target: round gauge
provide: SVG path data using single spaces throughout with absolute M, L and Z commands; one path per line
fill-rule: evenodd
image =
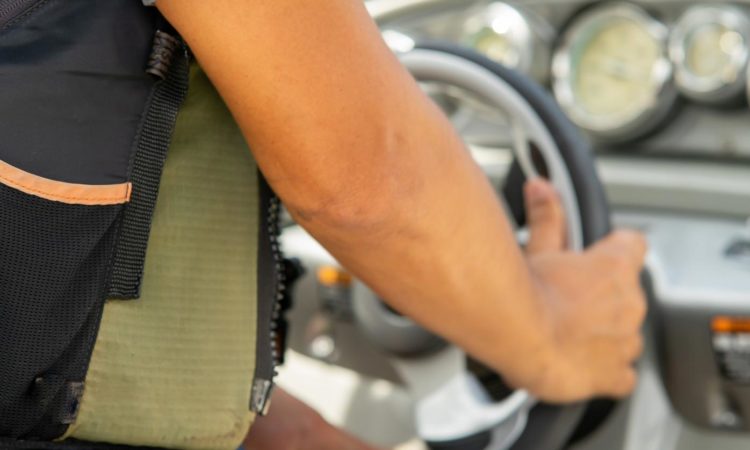
M 506 66 L 523 72 L 542 82 L 546 80 L 548 72 L 549 44 L 552 34 L 552 28 L 540 19 L 504 2 L 493 2 L 469 13 L 463 27 L 462 36 L 462 42 L 488 57 Z
M 654 129 L 667 116 L 676 98 L 676 92 L 672 84 L 672 66 L 667 54 L 668 29 L 635 4 L 617 3 L 588 10 L 575 20 L 565 33 L 553 59 L 553 88 L 556 98 L 573 122 L 597 138 L 610 141 L 621 141 L 638 137 Z
M 728 5 L 700 5 L 689 8 L 678 21 L 672 31 L 669 44 L 669 54 L 675 66 L 675 78 L 678 88 L 687 96 L 696 100 L 711 103 L 719 103 L 729 101 L 740 96 L 745 88 L 745 74 L 749 57 L 748 46 L 750 39 L 750 20 L 741 9 Z

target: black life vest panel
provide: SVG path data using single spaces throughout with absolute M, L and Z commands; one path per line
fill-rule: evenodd
M 188 48 L 154 8 L 146 8 L 137 0 L 0 0 L 0 241 L 0 449 L 129 448 L 121 445 L 60 439 L 76 419 L 106 300 L 138 301 L 142 285 L 146 252 L 162 171 L 178 113 L 188 91 L 190 59 Z M 280 304 L 289 304 L 283 278 L 287 268 L 276 247 L 278 200 L 261 176 L 257 258 L 257 284 L 257 336 L 254 374 L 249 374 L 250 398 L 248 410 L 260 414 L 267 406 L 276 364 L 272 353 L 282 354 L 281 339 L 272 331 L 284 328 L 271 322 L 280 319 Z

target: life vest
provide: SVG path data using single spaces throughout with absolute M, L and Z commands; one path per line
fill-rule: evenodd
M 287 305 L 291 266 L 282 259 L 277 242 L 280 203 L 261 176 L 236 124 L 205 74 L 192 62 L 185 44 L 154 8 L 146 8 L 137 0 L 0 0 L 0 339 L 0 449 L 100 449 L 115 448 L 236 449 L 256 415 L 267 409 L 276 366 L 283 351 L 283 310 Z

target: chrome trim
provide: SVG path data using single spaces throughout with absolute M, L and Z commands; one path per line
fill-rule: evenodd
M 421 9 L 426 8 L 444 3 L 450 3 L 446 0 L 396 0 L 382 1 L 370 1 L 366 2 L 366 6 L 370 14 L 378 24 L 392 19 L 400 15 Z
M 558 101 L 574 123 L 602 141 L 622 141 L 636 138 L 654 129 L 668 114 L 676 100 L 676 90 L 671 82 L 673 67 L 666 53 L 668 35 L 668 28 L 640 7 L 629 3 L 608 3 L 589 10 L 578 16 L 563 35 L 561 43 L 554 55 L 552 65 L 553 91 Z M 610 22 L 623 19 L 632 21 L 640 25 L 663 49 L 661 57 L 653 67 L 650 81 L 656 87 L 653 98 L 648 106 L 637 114 L 623 119 L 607 118 L 590 114 L 578 103 L 573 86 L 576 75 L 575 66 L 578 53 L 591 34 L 603 28 Z
M 748 47 L 750 40 L 750 19 L 743 9 L 730 5 L 696 5 L 686 10 L 673 27 L 669 41 L 669 55 L 675 67 L 675 81 L 678 88 L 683 94 L 692 99 L 710 104 L 722 104 L 737 98 L 745 92 L 747 66 L 750 53 Z M 732 63 L 718 76 L 701 76 L 696 74 L 688 67 L 687 58 L 691 35 L 704 26 L 717 25 L 725 27 L 739 34 L 743 40 L 742 52 L 730 55 Z
M 463 20 L 462 42 L 477 51 L 494 60 L 528 75 L 540 82 L 546 82 L 549 78 L 549 69 L 551 45 L 555 35 L 555 31 L 552 26 L 541 18 L 521 8 L 505 2 L 494 1 L 488 4 L 484 4 L 468 14 Z M 496 58 L 477 47 L 479 40 L 489 33 L 493 33 L 509 40 L 512 44 L 517 55 L 517 61 L 503 61 Z

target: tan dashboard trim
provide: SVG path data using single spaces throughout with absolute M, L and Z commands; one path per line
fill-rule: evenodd
M 0 160 L 0 183 L 30 195 L 48 200 L 70 204 L 85 205 L 111 205 L 127 203 L 130 199 L 132 188 L 131 183 L 126 183 L 107 185 L 93 185 L 69 183 L 49 179 L 32 174 Z

